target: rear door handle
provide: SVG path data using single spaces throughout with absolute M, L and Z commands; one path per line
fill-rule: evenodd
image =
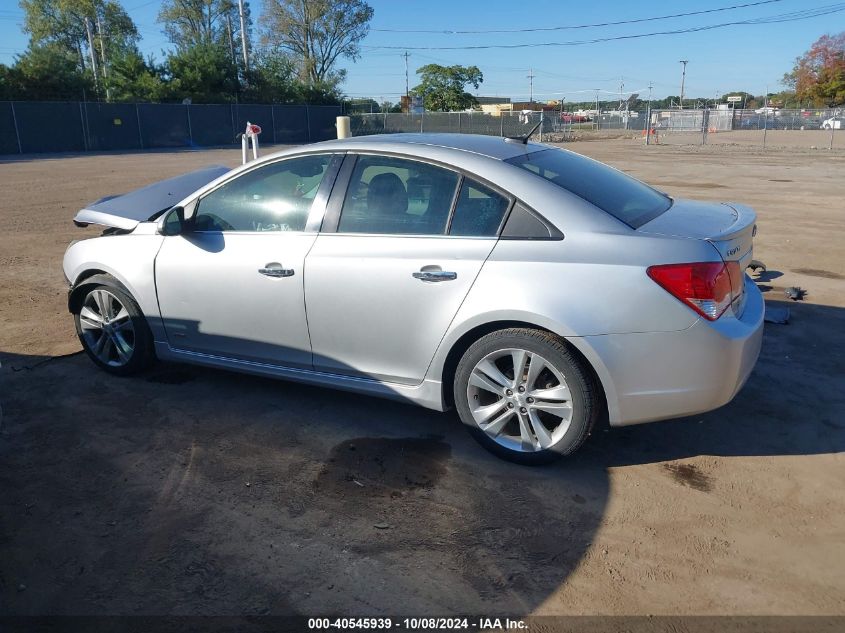
M 412 273 L 413 277 L 422 281 L 429 282 L 439 282 L 453 280 L 457 279 L 457 273 L 449 271 L 430 270 L 430 271 L 423 270 L 421 271 Z
M 294 275 L 294 270 L 283 268 L 282 265 L 276 262 L 272 262 L 267 264 L 265 268 L 259 268 L 258 272 L 263 275 L 270 277 L 277 278 L 289 277 Z

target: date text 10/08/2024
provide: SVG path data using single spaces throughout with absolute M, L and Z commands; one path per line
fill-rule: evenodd
M 465 630 L 498 631 L 527 630 L 528 626 L 526 622 L 520 619 L 480 617 L 471 618 L 412 617 L 408 618 L 309 618 L 307 627 L 311 630 L 397 630 L 401 631 L 424 630 Z

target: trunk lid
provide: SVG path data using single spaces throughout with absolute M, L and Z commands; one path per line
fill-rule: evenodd
M 741 315 L 745 300 L 744 285 L 745 270 L 752 261 L 753 253 L 753 238 L 756 233 L 756 213 L 749 207 L 735 203 L 711 203 L 680 199 L 676 199 L 670 209 L 656 218 L 638 228 L 639 232 L 651 234 L 705 240 L 715 247 L 728 267 L 734 289 L 732 304 L 735 314 Z
M 151 220 L 208 183 L 229 172 L 230 168 L 218 164 L 176 177 L 160 181 L 122 195 L 108 196 L 88 205 L 76 214 L 73 222 L 78 226 L 85 226 L 95 224 L 126 230 L 133 230 L 139 222 Z

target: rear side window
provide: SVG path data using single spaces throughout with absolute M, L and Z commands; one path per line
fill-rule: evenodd
M 461 236 L 492 237 L 496 236 L 500 225 L 509 205 L 509 200 L 487 187 L 466 177 L 461 187 L 450 228 L 450 235 Z
M 343 206 L 337 231 L 343 233 L 393 234 L 402 235 L 445 235 L 450 211 L 458 181 L 458 175 L 454 172 L 422 162 L 383 156 L 360 156 L 357 160 Z
M 553 149 L 547 149 L 516 157 L 505 161 L 533 173 L 584 199 L 633 228 L 637 228 L 669 209 L 672 203 L 670 198 L 645 184 L 617 170 L 572 152 Z

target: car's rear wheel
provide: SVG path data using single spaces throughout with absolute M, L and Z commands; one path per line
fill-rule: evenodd
M 470 432 L 483 446 L 501 458 L 522 464 L 537 465 L 550 462 L 576 451 L 590 434 L 599 412 L 599 400 L 590 372 L 559 337 L 540 330 L 516 328 L 492 332 L 478 340 L 464 354 L 457 366 L 454 383 L 454 399 L 459 416 Z
M 92 285 L 84 290 L 84 295 L 74 316 L 77 334 L 87 355 L 101 368 L 115 375 L 130 375 L 147 367 L 154 359 L 151 334 L 143 314 L 134 299 L 121 289 L 108 285 Z

